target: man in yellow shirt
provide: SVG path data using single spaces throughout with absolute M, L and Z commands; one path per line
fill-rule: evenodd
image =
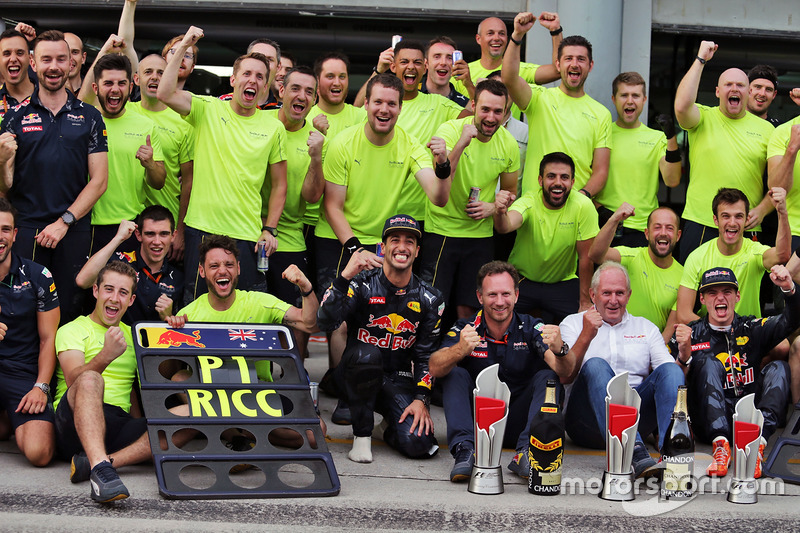
M 712 215 L 711 204 L 716 190 L 721 187 L 740 189 L 748 200 L 748 217 L 744 227 L 744 231 L 759 231 L 762 218 L 772 210 L 772 201 L 764 194 L 763 175 L 766 165 L 767 145 L 774 129 L 770 123 L 747 111 L 749 92 L 749 80 L 744 72 L 736 68 L 727 69 L 720 75 L 716 91 L 720 106 L 708 107 L 696 103 L 700 80 L 706 63 L 712 59 L 718 47 L 713 41 L 701 41 L 697 56 L 679 85 L 675 97 L 675 113 L 681 127 L 686 130 L 691 148 L 689 153 L 690 173 L 685 207 L 681 217 L 686 221 L 679 254 L 685 261 L 693 250 L 718 234 Z

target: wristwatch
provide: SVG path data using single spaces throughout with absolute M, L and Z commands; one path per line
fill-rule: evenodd
M 42 382 L 38 382 L 40 383 L 35 383 L 34 386 L 40 389 L 49 397 L 50 395 L 50 387 L 48 383 Z
M 677 359 L 680 364 L 685 367 L 688 367 L 692 361 L 692 356 L 691 356 L 684 362 L 679 356 Z
M 264 226 L 262 227 L 262 231 L 268 231 L 272 236 L 277 238 L 278 234 L 276 227 Z
M 570 347 L 569 347 L 568 343 L 562 341 L 562 346 L 560 352 L 554 354 L 558 357 L 565 357 L 569 352 Z
M 424 394 L 417 394 L 414 396 L 414 400 L 418 400 L 422 401 L 426 408 L 430 410 L 430 404 L 431 402 L 430 395 Z
M 66 210 L 61 216 L 62 221 L 69 227 L 73 226 L 76 222 L 76 219 L 73 213 L 72 213 L 68 210 Z

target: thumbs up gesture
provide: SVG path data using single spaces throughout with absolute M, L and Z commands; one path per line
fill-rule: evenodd
M 143 167 L 147 167 L 152 162 L 153 154 L 153 148 L 152 148 L 150 135 L 147 135 L 146 140 L 146 144 L 139 147 L 135 157 L 139 160 Z

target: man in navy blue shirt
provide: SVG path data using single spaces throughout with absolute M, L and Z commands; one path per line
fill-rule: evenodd
M 478 274 L 478 296 L 482 309 L 470 318 L 460 319 L 444 337 L 440 349 L 431 355 L 429 365 L 431 376 L 442 379 L 444 408 L 447 426 L 447 440 L 455 462 L 449 478 L 454 482 L 466 480 L 470 477 L 475 449 L 472 404 L 472 394 L 478 374 L 490 365 L 499 364 L 498 378 L 509 386 L 511 396 L 505 433 L 503 437 L 503 447 L 513 447 L 518 451 L 508 469 L 523 477 L 528 478 L 528 428 L 532 417 L 544 403 L 547 380 L 568 376 L 574 366 L 574 357 L 569 354 L 569 347 L 561 339 L 558 325 L 546 325 L 539 319 L 516 313 L 514 309 L 519 293 L 520 276 L 514 267 L 507 262 L 493 261 L 482 266 Z M 563 389 L 559 382 L 557 392 L 559 402 L 563 401 Z
M 127 220 L 122 220 L 116 235 L 106 246 L 90 257 L 79 273 L 75 281 L 81 288 L 90 288 L 95 282 L 99 271 L 110 261 L 116 260 L 130 264 L 138 274 L 137 284 L 136 298 L 123 317 L 122 321 L 130 325 L 143 320 L 153 321 L 164 320 L 182 308 L 182 300 L 184 281 L 183 272 L 176 269 L 166 260 L 174 237 L 175 224 L 173 214 L 166 208 L 159 205 L 146 207 L 137 218 L 137 223 Z M 122 252 L 116 251 L 119 245 L 129 239 L 134 233 L 140 244 L 137 250 L 130 252 Z
M 59 303 L 55 285 L 49 270 L 12 252 L 12 248 L 17 232 L 15 225 L 16 212 L 6 198 L 0 198 L 0 439 L 7 439 L 13 429 L 18 448 L 34 466 L 46 466 L 52 459 L 55 447 L 54 418 L 49 385 L 55 366 L 55 336 L 59 320 Z
M 81 292 L 77 290 L 74 279 L 87 257 L 90 243 L 90 214 L 92 207 L 107 188 L 108 164 L 105 126 L 99 111 L 77 100 L 65 87 L 69 70 L 69 47 L 61 32 L 50 30 L 38 35 L 33 44 L 33 67 L 37 74 L 39 83 L 30 100 L 9 110 L 0 126 L 0 194 L 5 194 L 19 211 L 17 244 L 16 251 L 20 256 L 34 260 L 51 270 L 60 294 L 62 321 L 67 322 L 79 315 Z

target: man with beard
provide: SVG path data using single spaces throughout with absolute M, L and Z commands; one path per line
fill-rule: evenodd
M 780 119 L 768 116 L 768 110 L 777 95 L 778 83 L 778 74 L 776 69 L 770 65 L 758 64 L 747 72 L 749 83 L 749 94 L 747 102 L 747 108 L 749 112 L 769 122 L 776 127 L 781 124 Z
M 349 87 L 349 58 L 344 54 L 337 52 L 332 52 L 317 59 L 314 65 L 314 71 L 318 81 L 318 94 L 319 100 L 309 113 L 315 128 L 325 135 L 327 139 L 332 139 L 346 128 L 362 122 L 366 119 L 366 113 L 364 108 L 359 108 L 345 102 Z
M 112 34 L 101 49 L 84 82 L 85 87 L 91 82 L 92 93 L 81 91 L 80 97 L 87 103 L 99 105 L 107 129 L 109 153 L 109 177 L 107 190 L 94 206 L 92 214 L 92 248 L 90 253 L 94 254 L 112 240 L 116 234 L 120 220 L 134 220 L 144 207 L 146 186 L 159 190 L 165 185 L 166 173 L 159 135 L 154 123 L 148 118 L 138 113 L 128 113 L 126 108 L 132 87 L 132 64 L 126 56 L 115 52 L 127 49 L 129 45 Z M 120 252 L 131 252 L 139 246 L 135 239 L 131 239 L 118 247 Z
M 713 41 L 701 41 L 697 56 L 679 85 L 675 95 L 675 113 L 681 127 L 686 130 L 690 144 L 689 159 L 690 177 L 686 195 L 686 203 L 682 216 L 685 222 L 679 255 L 686 261 L 690 253 L 702 244 L 717 235 L 712 215 L 716 214 L 710 209 L 714 193 L 720 186 L 742 190 L 747 199 L 748 216 L 743 231 L 759 231 L 762 218 L 772 210 L 772 202 L 764 193 L 763 176 L 766 165 L 768 143 L 774 129 L 770 123 L 747 111 L 749 80 L 744 72 L 736 68 L 727 69 L 720 75 L 716 90 L 720 106 L 708 107 L 696 103 L 701 76 L 706 63 L 712 59 L 718 47 Z M 696 290 L 698 278 L 692 283 L 692 291 Z
M 454 63 L 453 54 L 456 48 L 456 42 L 446 36 L 440 36 L 433 39 L 428 43 L 426 52 L 427 72 L 423 77 L 420 83 L 420 93 L 439 94 L 465 108 L 470 99 L 456 90 L 451 80 L 456 68 L 465 73 L 469 70 L 464 59 Z M 469 93 L 474 93 L 474 86 Z
M 265 56 L 256 52 L 236 58 L 230 82 L 233 88 L 233 99 L 226 102 L 213 97 L 195 95 L 177 88 L 178 73 L 184 55 L 203 35 L 202 29 L 192 26 L 176 49 L 176 53 L 168 63 L 157 91 L 158 99 L 184 117 L 195 129 L 196 140 L 194 173 L 185 220 L 186 279 L 185 302 L 191 302 L 206 289 L 197 283 L 197 252 L 200 242 L 209 234 L 225 234 L 237 240 L 242 264 L 241 285 L 246 289 L 262 284 L 264 277 L 256 268 L 256 250 L 258 242 L 263 242 L 266 255 L 271 255 L 277 247 L 277 226 L 286 198 L 286 131 L 282 124 L 272 116 L 259 112 L 257 104 L 268 90 L 269 62 Z M 271 180 L 271 191 L 268 202 L 268 216 L 262 217 L 262 188 L 267 177 Z
M 537 162 L 547 153 L 558 151 L 570 154 L 575 162 L 574 185 L 583 194 L 590 199 L 601 191 L 607 181 L 611 143 L 611 115 L 605 107 L 585 93 L 584 84 L 593 66 L 591 43 L 582 36 L 569 36 L 559 43 L 558 58 L 555 64 L 560 73 L 561 83 L 556 87 L 547 88 L 529 85 L 520 75 L 520 50 L 523 37 L 533 27 L 537 17 L 531 13 L 519 13 L 515 18 L 511 42 L 504 55 L 501 75 L 513 100 L 526 115 L 529 126 L 529 142 L 521 192 L 526 193 L 537 188 L 534 176 Z M 558 21 L 542 15 L 540 23 L 553 30 Z
M 662 332 L 665 342 L 671 338 L 678 314 L 673 309 L 676 302 L 679 286 L 683 271 L 683 266 L 675 260 L 672 254 L 681 234 L 679 217 L 670 207 L 660 207 L 651 212 L 647 219 L 647 227 L 644 232 L 649 246 L 635 248 L 623 246 L 610 247 L 618 225 L 635 214 L 635 207 L 624 202 L 614 213 L 600 230 L 589 251 L 589 258 L 598 265 L 610 260 L 620 263 L 627 268 L 630 276 L 632 293 L 628 308 L 633 315 L 646 318 L 655 324 Z
M 397 120 L 398 127 L 422 143 L 430 139 L 444 122 L 472 114 L 456 103 L 438 94 L 426 94 L 419 91 L 420 82 L 426 71 L 424 48 L 420 42 L 404 39 L 398 43 L 394 49 L 389 48 L 381 54 L 373 77 L 380 73 L 390 71 L 400 80 L 403 88 L 402 102 L 403 110 Z M 397 210 L 413 217 L 424 226 L 428 201 L 421 186 L 415 180 L 405 180 Z M 363 87 L 358 96 L 363 95 Z M 359 96 L 355 103 L 359 106 Z
M 65 32 L 64 35 L 70 50 L 70 67 L 67 84 L 67 88 L 76 94 L 80 91 L 82 84 L 82 67 L 86 60 L 87 55 L 85 51 L 83 42 L 78 35 L 70 32 Z
M 510 471 L 527 478 L 529 471 L 527 464 L 530 420 L 540 409 L 544 402 L 547 380 L 570 376 L 574 360 L 568 356 L 569 347 L 562 342 L 559 327 L 514 311 L 514 305 L 518 296 L 519 275 L 514 267 L 507 262 L 493 261 L 482 266 L 477 276 L 478 284 L 477 295 L 482 307 L 478 313 L 458 321 L 444 337 L 441 348 L 430 356 L 430 371 L 433 378 L 442 378 L 444 407 L 447 426 L 447 441 L 455 461 L 449 479 L 454 482 L 469 479 L 473 463 L 475 428 L 471 406 L 476 377 L 487 367 L 499 363 L 499 379 L 508 385 L 511 392 L 506 429 L 502 440 L 503 446 L 517 449 L 517 454 L 509 466 Z M 563 390 L 559 383 L 557 392 L 559 405 L 563 397 Z
M 383 261 L 376 265 L 370 252 L 357 251 L 351 255 L 347 264 L 325 293 L 318 314 L 318 322 L 321 330 L 332 331 L 347 323 L 347 345 L 336 373 L 343 386 L 343 398 L 350 408 L 354 439 L 348 458 L 355 462 L 372 463 L 371 438 L 374 428 L 374 411 L 380 412 L 387 424 L 382 437 L 388 445 L 409 458 L 426 458 L 435 455 L 438 448 L 429 411 L 432 379 L 428 369 L 428 360 L 438 340 L 440 319 L 445 306 L 440 293 L 413 274 L 412 265 L 418 254 L 421 234 L 418 222 L 408 215 L 398 214 L 385 219 L 382 236 Z
M 516 240 L 509 259 L 523 277 L 519 287 L 520 293 L 516 308 L 517 312 L 533 314 L 548 323 L 557 323 L 570 314 L 590 307 L 589 285 L 594 265 L 587 254 L 598 231 L 597 213 L 590 199 L 580 194 L 571 194 L 575 180 L 574 176 L 575 168 L 572 158 L 560 151 L 543 156 L 539 166 L 539 188 L 527 192 L 515 202 L 515 196 L 507 191 L 497 192 L 494 224 L 499 234 L 518 230 Z
M 316 227 L 317 287 L 321 292 L 337 277 L 353 253 L 360 249 L 360 257 L 374 267 L 379 267 L 383 260 L 376 254 L 381 238 L 381 220 L 386 220 L 396 209 L 402 197 L 403 184 L 411 181 L 419 183 L 430 202 L 443 207 L 448 201 L 452 179 L 444 139 L 431 137 L 426 146 L 396 125 L 402 106 L 403 83 L 394 75 L 384 73 L 371 78 L 367 84 L 366 101 L 367 121 L 347 129 L 333 139 L 328 149 L 323 169 L 326 182 L 321 217 Z M 345 328 L 341 328 L 337 347 L 331 346 L 329 366 L 332 370 L 338 364 L 344 345 Z M 432 153 L 436 169 L 432 168 Z
M 567 316 L 560 324 L 561 337 L 570 348 L 569 356 L 575 359 L 572 375 L 562 379 L 562 383 L 571 385 L 565 410 L 566 432 L 578 446 L 599 449 L 605 448 L 607 383 L 616 375 L 627 372 L 629 385 L 635 389 L 641 398 L 640 418 L 633 451 L 632 466 L 636 478 L 651 473 L 656 463 L 649 454 L 642 438 L 658 430 L 657 450 L 661 450 L 665 435 L 676 402 L 678 386 L 684 385 L 685 359 L 676 360 L 671 356 L 657 327 L 647 319 L 633 315 L 627 311 L 627 304 L 631 296 L 631 285 L 626 268 L 612 260 L 602 264 L 593 275 L 591 285 L 592 307 L 586 311 Z
M 139 63 L 138 72 L 134 74 L 134 83 L 140 86 L 141 102 L 129 102 L 128 109 L 138 112 L 154 122 L 159 135 L 166 173 L 164 187 L 160 190 L 145 186 L 145 205 L 150 206 L 159 205 L 169 209 L 176 223 L 170 259 L 178 261 L 182 260 L 184 251 L 184 219 L 189 200 L 189 194 L 193 178 L 194 138 L 194 128 L 157 98 L 157 90 L 166 66 L 164 59 L 160 55 L 152 54 L 143 58 Z
M 307 118 L 316 96 L 316 77 L 309 67 L 299 66 L 287 72 L 280 88 L 282 105 L 279 109 L 266 112 L 274 114 L 287 130 L 287 200 L 277 227 L 279 244 L 276 251 L 270 258 L 270 268 L 266 274 L 270 291 L 283 301 L 299 303 L 301 296 L 296 286 L 282 278 L 281 273 L 291 264 L 296 264 L 308 277 L 313 270 L 309 270 L 306 242 L 303 233 L 303 217 L 307 204 L 313 204 L 321 198 L 324 187 L 323 163 L 327 146 L 325 136 L 315 129 Z M 306 356 L 308 336 L 298 329 L 295 333 L 300 353 Z M 269 188 L 265 187 L 262 194 L 269 198 Z
M 60 297 L 62 322 L 67 322 L 80 312 L 79 294 L 73 280 L 87 258 L 90 244 L 89 214 L 94 204 L 107 188 L 108 164 L 105 126 L 100 112 L 79 100 L 64 88 L 69 67 L 69 48 L 61 32 L 47 30 L 36 38 L 33 48 L 33 66 L 40 83 L 28 103 L 7 112 L 0 129 L 0 192 L 6 195 L 19 211 L 17 253 L 47 267 L 53 274 Z
M 656 119 L 664 132 L 652 129 L 640 122 L 639 118 L 647 98 L 645 81 L 638 72 L 623 72 L 612 81 L 612 99 L 619 117 L 612 126 L 611 132 L 613 148 L 610 155 L 608 182 L 595 199 L 601 205 L 599 209 L 601 222 L 605 223 L 610 215 L 624 203 L 634 206 L 636 211 L 617 221 L 623 224 L 616 232 L 612 245 L 635 247 L 646 246 L 647 238 L 644 233 L 650 213 L 658 207 L 659 172 L 667 188 L 679 185 L 681 174 L 681 159 L 672 116 L 661 115 Z
M 142 320 L 162 320 L 171 315 L 180 308 L 183 291 L 183 274 L 167 261 L 167 255 L 174 237 L 174 220 L 170 211 L 162 206 L 148 206 L 137 218 L 137 223 L 127 220 L 121 222 L 117 233 L 109 243 L 88 259 L 75 280 L 79 287 L 90 288 L 95 282 L 99 272 L 111 259 L 129 264 L 135 269 L 138 279 L 135 300 L 123 317 L 123 322 L 130 325 Z M 133 234 L 140 244 L 136 250 L 124 253 L 116 251 L 120 245 L 130 239 Z
M 509 99 L 507 90 L 501 82 L 493 80 L 483 80 L 476 89 L 475 116 L 445 122 L 435 134 L 445 140 L 453 178 L 449 202 L 443 207 L 437 207 L 428 202 L 426 208 L 425 246 L 421 257 L 420 277 L 442 292 L 445 302 L 456 304 L 458 318 L 465 318 L 475 314 L 479 305 L 474 288 L 474 281 L 481 266 L 494 258 L 494 249 L 492 216 L 495 208 L 494 201 L 499 178 L 500 188 L 514 195 L 516 190 L 519 162 L 519 150 L 513 136 L 501 125 Z M 471 191 L 474 187 L 479 189 L 479 197 L 472 200 Z
M 0 34 L 0 86 L 0 120 L 13 107 L 28 100 L 35 88 L 35 80 L 29 76 L 30 61 L 29 44 L 27 36 L 17 29 L 7 29 Z M 35 31 L 27 25 L 19 24 L 17 28 L 24 26 L 30 30 L 35 38 Z
M 761 317 L 759 298 L 761 280 L 764 274 L 777 264 L 785 264 L 791 257 L 791 237 L 786 206 L 786 194 L 783 188 L 773 187 L 767 194 L 778 214 L 778 229 L 775 248 L 744 238 L 744 232 L 749 216 L 749 202 L 745 193 L 737 189 L 720 188 L 712 200 L 713 220 L 717 228 L 718 237 L 703 244 L 690 254 L 685 262 L 677 299 L 677 321 L 686 324 L 700 318 L 694 311 L 697 289 L 704 271 L 717 267 L 731 268 L 738 279 L 742 295 L 736 306 L 736 311 L 739 315 Z M 705 308 L 701 307 L 700 314 L 706 314 Z
M 52 459 L 55 449 L 54 420 L 50 394 L 50 383 L 55 367 L 55 337 L 59 319 L 59 308 L 57 292 L 50 272 L 45 268 L 11 251 L 18 231 L 15 226 L 16 211 L 6 199 L 0 197 L 0 305 L 2 309 L 0 313 L 0 439 L 7 440 L 13 431 L 17 447 L 31 464 L 45 467 Z

